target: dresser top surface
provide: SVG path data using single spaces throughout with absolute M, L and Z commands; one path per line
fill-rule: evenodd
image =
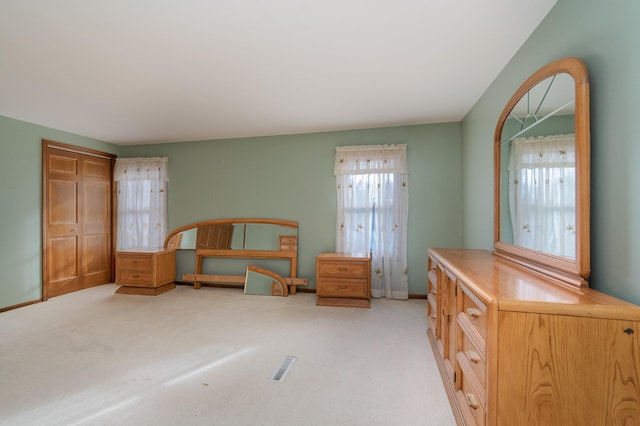
M 545 312 L 557 311 L 559 306 L 563 307 L 566 313 L 580 316 L 607 317 L 616 317 L 640 320 L 640 307 L 589 288 L 572 288 L 555 283 L 551 278 L 547 279 L 543 276 L 499 257 L 486 250 L 462 249 L 432 249 L 428 253 L 442 267 L 449 270 L 474 292 L 488 303 L 497 303 L 500 310 L 532 311 Z

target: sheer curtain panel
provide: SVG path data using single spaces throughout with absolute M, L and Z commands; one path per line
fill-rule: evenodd
M 509 192 L 510 210 L 515 244 L 536 250 L 564 257 L 575 258 L 576 239 L 575 230 L 576 217 L 575 198 L 575 149 L 574 134 L 529 138 L 514 139 L 509 156 Z
M 372 259 L 371 284 L 371 296 L 377 298 L 408 299 L 407 249 L 408 197 L 408 176 L 406 156 L 406 145 L 369 145 L 365 146 L 337 147 L 334 168 L 337 184 L 337 217 L 336 248 L 338 252 L 370 253 Z
M 114 173 L 114 179 L 117 184 L 117 239 L 116 244 L 117 250 L 148 249 L 155 249 L 163 246 L 167 231 L 166 185 L 168 179 L 167 165 L 169 159 L 156 157 L 157 158 L 117 158 Z

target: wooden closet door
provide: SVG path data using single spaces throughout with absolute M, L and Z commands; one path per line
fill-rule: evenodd
M 80 210 L 81 216 L 81 275 L 83 279 L 83 288 L 94 286 L 111 282 L 112 249 L 111 244 L 111 163 L 110 159 L 82 156 L 81 161 L 81 196 L 82 206 Z
M 43 141 L 43 188 L 44 192 L 43 219 L 43 298 L 45 299 L 93 286 L 112 282 L 112 240 L 111 183 L 112 177 L 111 158 L 104 158 L 53 147 Z

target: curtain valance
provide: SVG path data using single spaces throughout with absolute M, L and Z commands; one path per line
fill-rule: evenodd
M 162 181 L 164 182 L 169 180 L 168 175 L 168 158 L 164 157 L 151 157 L 147 158 L 117 158 L 114 170 L 114 181 Z
M 406 144 L 399 144 L 397 145 L 374 145 L 346 146 L 336 147 L 336 152 L 334 168 L 334 175 L 355 174 L 390 173 L 407 173 Z
M 510 158 L 509 170 L 514 170 L 529 169 L 541 167 L 574 167 L 576 162 L 575 153 L 575 134 L 567 134 L 565 135 L 554 135 L 539 137 L 519 138 L 513 140 L 512 154 Z

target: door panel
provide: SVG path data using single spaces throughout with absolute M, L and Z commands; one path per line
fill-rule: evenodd
M 51 179 L 49 182 L 49 204 L 50 208 L 48 211 L 49 215 L 49 224 L 54 225 L 63 225 L 74 226 L 78 224 L 78 211 L 77 207 L 78 187 L 78 183 L 74 180 L 61 180 Z
M 89 178 L 93 178 L 104 181 L 111 182 L 111 163 L 110 159 L 99 158 L 95 157 L 83 157 L 82 166 L 83 164 L 83 176 Z
M 79 155 L 65 152 L 60 152 L 58 153 L 50 153 L 48 158 L 49 172 L 51 174 L 65 175 L 74 177 L 78 175 L 78 156 Z
M 72 281 L 78 279 L 79 275 L 79 271 L 76 254 L 77 252 L 77 237 L 73 236 L 64 236 L 60 237 L 55 237 L 50 239 L 49 252 L 51 255 L 49 259 L 51 267 L 51 281 L 67 287 L 73 284 Z
M 111 281 L 111 193 L 110 160 L 106 159 L 82 156 L 82 200 L 82 220 L 83 226 L 82 239 L 83 245 L 82 270 L 84 277 L 84 288 L 107 283 Z
M 47 297 L 55 296 L 77 290 L 81 288 L 80 254 L 78 249 L 80 232 L 79 203 L 79 186 L 80 176 L 78 175 L 80 158 L 78 154 L 66 152 L 49 153 L 47 194 L 45 207 L 46 211 L 47 223 L 45 248 L 46 252 L 46 265 L 45 278 L 48 278 Z
M 82 255 L 84 284 L 83 288 L 85 288 L 110 282 L 110 261 L 108 235 L 105 234 L 101 235 L 93 235 L 85 236 L 83 243 L 83 257 Z

